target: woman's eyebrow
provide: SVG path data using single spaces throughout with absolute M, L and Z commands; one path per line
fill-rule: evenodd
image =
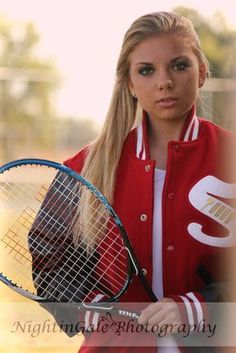
M 139 63 L 135 63 L 135 66 L 141 65 L 152 66 L 153 64 L 154 63 L 144 62 L 137 62 Z
M 184 55 L 180 56 L 179 56 L 172 59 L 171 62 L 174 62 L 180 60 L 184 60 L 182 59 L 188 60 L 188 57 Z
M 188 60 L 188 57 L 184 55 L 180 56 L 178 56 L 173 58 L 173 59 L 170 60 L 171 63 L 179 60 L 184 60 L 182 59 Z M 154 65 L 153 63 L 144 61 L 144 62 L 143 61 L 135 63 L 135 66 L 144 65 L 148 66 L 152 66 Z

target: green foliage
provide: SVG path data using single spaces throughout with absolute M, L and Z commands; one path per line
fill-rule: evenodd
M 40 155 L 42 157 L 46 156 L 53 159 L 55 156 L 59 158 L 58 153 L 63 154 L 63 150 L 75 151 L 90 140 L 95 137 L 95 129 L 91 121 L 78 119 L 67 117 L 57 117 L 55 111 L 53 104 L 52 96 L 59 85 L 58 73 L 52 60 L 40 58 L 37 52 L 37 48 L 40 41 L 40 37 L 32 23 L 18 23 L 12 22 L 0 16 L 0 159 L 1 163 L 17 158 Z
M 197 11 L 193 9 L 180 6 L 173 9 L 173 11 L 182 15 L 188 18 L 193 24 L 200 38 L 203 50 L 205 53 L 209 61 L 211 67 L 212 77 L 225 78 L 231 78 L 236 77 L 235 63 L 236 53 L 236 30 L 230 28 L 227 23 L 223 15 L 218 12 L 212 17 L 210 21 L 202 15 Z
M 11 158 L 11 153 L 6 146 L 10 146 L 13 142 L 9 143 L 9 134 L 6 133 L 10 129 L 13 135 L 20 140 L 25 134 L 25 129 L 29 129 L 36 121 L 40 122 L 42 127 L 45 122 L 51 119 L 53 110 L 51 103 L 51 95 L 55 90 L 58 83 L 56 77 L 56 69 L 50 60 L 45 60 L 39 59 L 35 53 L 39 41 L 39 37 L 33 24 L 31 23 L 21 23 L 17 24 L 10 21 L 3 17 L 0 17 L 0 124 L 2 132 L 1 149 L 6 152 L 2 159 L 7 159 Z M 45 131 L 42 129 L 38 129 L 35 144 L 46 146 L 50 146 L 50 131 Z

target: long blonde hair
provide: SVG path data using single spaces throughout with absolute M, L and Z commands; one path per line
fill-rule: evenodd
M 164 33 L 180 35 L 186 40 L 199 60 L 199 64 L 205 65 L 206 72 L 209 72 L 209 66 L 206 58 L 202 51 L 198 37 L 191 22 L 186 18 L 175 13 L 161 12 L 157 12 L 142 16 L 135 21 L 126 32 L 118 61 L 116 71 L 115 83 L 109 109 L 102 129 L 97 139 L 90 145 L 88 154 L 83 168 L 81 174 L 98 188 L 106 197 L 111 204 L 113 201 L 117 167 L 120 158 L 123 145 L 126 138 L 130 131 L 137 122 L 138 101 L 132 97 L 129 88 L 129 56 L 136 46 L 148 37 Z M 94 207 L 92 211 L 88 204 L 92 202 L 85 197 L 81 197 L 81 211 L 79 224 L 86 228 L 86 225 L 94 212 Z M 78 235 L 86 237 L 85 241 L 93 247 L 94 243 L 91 239 L 88 231 L 81 230 L 77 226 L 74 237 L 76 242 Z M 101 217 L 98 211 L 97 216 L 98 221 Z

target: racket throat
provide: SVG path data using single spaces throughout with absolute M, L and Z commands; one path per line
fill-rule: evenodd
M 139 271 L 137 266 L 134 260 L 130 250 L 127 246 L 126 249 L 129 255 L 129 257 L 131 261 L 134 271 L 134 272 L 136 275 L 137 276 L 139 275 Z
M 129 255 L 130 260 L 132 264 L 133 270 L 134 268 L 134 273 L 137 275 L 135 276 L 139 276 L 141 280 L 146 291 L 153 302 L 157 302 L 158 300 L 156 296 L 152 290 L 150 286 L 145 277 L 145 273 L 147 273 L 137 265 L 135 261 L 129 248 L 127 246 L 126 249 Z

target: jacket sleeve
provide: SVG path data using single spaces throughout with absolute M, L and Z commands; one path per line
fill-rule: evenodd
M 219 344 L 228 347 L 228 342 L 226 333 L 228 324 L 227 315 L 225 312 L 226 307 L 216 303 L 228 302 L 230 298 L 229 283 L 224 282 L 212 282 L 196 292 L 191 292 L 181 295 L 169 296 L 175 300 L 178 305 L 181 314 L 182 326 L 187 327 L 188 334 L 186 335 L 182 333 L 175 334 L 175 338 L 178 345 L 184 348 L 184 352 L 194 353 L 198 353 L 202 352 L 207 353 L 218 353 L 222 351 L 219 348 Z
M 90 146 L 86 146 L 75 155 L 72 157 L 64 161 L 63 164 L 77 172 L 80 173 L 82 169 L 87 155 L 89 150 Z
M 198 326 L 204 323 L 208 323 L 216 320 L 217 316 L 220 312 L 220 304 L 218 307 L 216 303 L 230 302 L 231 300 L 230 290 L 231 286 L 230 281 L 221 282 L 217 282 L 210 279 L 205 281 L 206 285 L 198 291 L 189 292 L 183 295 L 174 295 L 170 297 L 176 301 L 179 307 L 183 324 L 186 323 L 189 325 L 196 325 Z M 204 269 L 201 269 L 202 274 L 204 274 Z M 216 308 L 219 310 L 218 314 L 216 309 Z M 208 277 L 204 276 L 205 280 Z

